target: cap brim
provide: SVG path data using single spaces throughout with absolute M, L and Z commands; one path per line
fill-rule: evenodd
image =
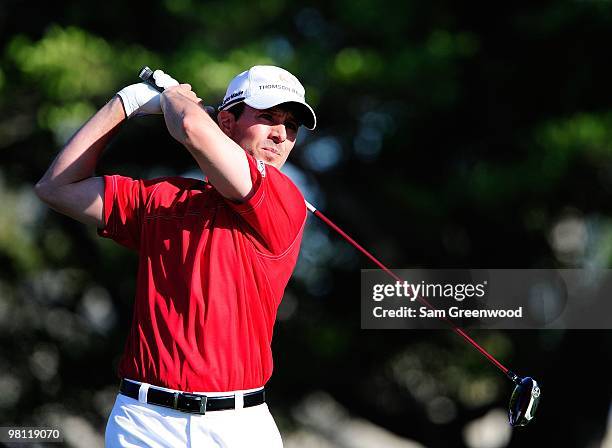
M 302 125 L 310 130 L 314 130 L 316 126 L 316 116 L 314 111 L 307 103 L 298 101 L 278 101 L 272 98 L 261 97 L 257 98 L 250 97 L 244 100 L 244 103 L 256 109 L 265 109 L 277 106 L 283 104 L 289 104 L 296 105 L 300 111 L 300 117 L 295 117 L 300 119 Z

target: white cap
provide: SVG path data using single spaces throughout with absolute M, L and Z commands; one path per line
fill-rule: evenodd
M 296 77 L 286 70 L 275 66 L 254 66 L 236 76 L 229 85 L 222 103 L 218 108 L 219 111 L 226 110 L 237 103 L 242 102 L 256 109 L 267 109 L 283 103 L 296 103 L 302 106 L 303 111 L 302 118 L 304 127 L 313 130 L 316 125 L 316 116 L 313 110 L 305 101 L 305 89 Z

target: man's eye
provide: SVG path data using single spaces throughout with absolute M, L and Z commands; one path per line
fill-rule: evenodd
M 285 125 L 288 129 L 294 130 L 292 131 L 297 131 L 298 127 L 298 125 L 296 123 L 292 122 L 289 122 L 285 123 Z
M 266 114 L 261 114 L 260 117 L 266 120 L 267 120 L 271 121 L 272 119 L 272 115 L 270 114 L 264 113 Z

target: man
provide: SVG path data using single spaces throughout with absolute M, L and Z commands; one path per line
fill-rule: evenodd
M 292 150 L 300 124 L 314 130 L 316 115 L 305 102 L 303 86 L 291 73 L 275 66 L 255 66 L 234 78 L 228 88 L 215 123 L 204 110 L 200 100 L 187 84 L 180 85 L 162 72 L 155 72 L 156 83 L 165 89 L 161 95 L 145 83 L 128 86 L 101 108 L 67 143 L 35 188 L 40 198 L 56 210 L 82 222 L 96 225 L 100 234 L 140 253 L 133 321 L 119 369 L 121 387 L 107 425 L 105 439 L 108 446 L 282 447 L 279 432 L 268 410 L 263 389 L 272 372 L 271 339 L 277 309 L 297 259 L 306 213 L 304 198 L 292 182 L 279 171 Z M 120 175 L 93 177 L 96 162 L 114 131 L 127 118 L 149 113 L 163 113 L 169 133 L 186 147 L 206 175 L 206 181 L 176 177 L 137 181 Z

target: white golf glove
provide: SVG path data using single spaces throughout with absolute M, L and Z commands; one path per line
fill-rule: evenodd
M 151 114 L 161 114 L 160 97 L 160 93 L 156 89 L 145 83 L 139 83 L 130 85 L 122 89 L 117 93 L 121 98 L 127 118 Z M 153 75 L 156 85 L 164 89 L 168 87 L 179 85 L 177 81 L 167 74 L 160 70 L 156 70 Z

